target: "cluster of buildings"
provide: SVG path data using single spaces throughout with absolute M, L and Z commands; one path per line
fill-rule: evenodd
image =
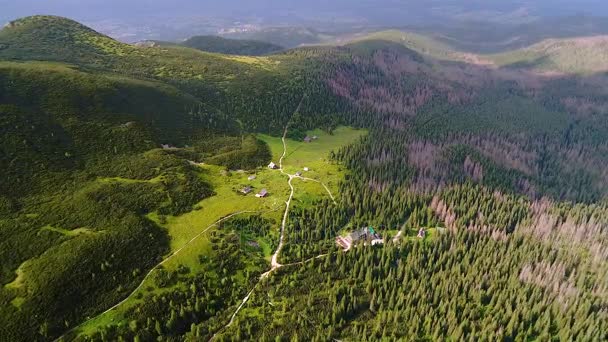
M 304 166 L 303 171 L 300 171 L 296 172 L 295 176 L 297 177 L 301 177 L 303 174 L 303 172 L 307 172 L 311 170 L 310 169 L 309 167 L 305 167 Z M 279 169 L 279 167 L 273 162 L 271 162 L 268 166 L 269 169 L 274 169 L 272 170 Z
M 360 241 L 365 241 L 366 245 L 368 243 L 372 245 L 383 244 L 384 241 L 381 235 L 371 226 L 366 227 L 352 231 L 346 237 L 338 236 L 336 239 L 336 244 L 346 250 L 350 249 L 351 245 Z
M 261 189 L 255 196 L 259 198 L 263 198 L 268 197 L 269 193 L 267 189 Z M 243 188 L 240 191 L 242 194 L 247 195 L 253 192 L 253 187 L 251 186 L 247 186 Z M 251 175 L 248 177 L 248 181 L 252 181 L 256 179 L 258 177 L 255 175 Z
M 246 186 L 239 191 L 243 194 L 247 195 L 253 192 L 253 187 L 251 186 Z M 269 194 L 267 189 L 262 189 L 258 194 L 257 192 L 256 197 L 261 198 L 269 197 L 268 196 Z M 303 171 L 306 172 L 310 171 L 309 167 L 304 167 L 302 172 L 300 171 L 296 172 L 295 176 L 297 177 L 301 177 L 303 175 Z M 269 169 L 273 169 L 274 170 L 279 169 L 279 166 L 273 162 L 270 162 L 268 166 Z M 251 175 L 248 177 L 248 181 L 253 181 L 258 177 L 255 175 Z

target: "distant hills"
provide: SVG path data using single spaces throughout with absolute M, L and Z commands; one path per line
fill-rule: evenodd
M 227 54 L 236 55 L 244 55 L 257 56 L 264 55 L 284 50 L 282 46 L 261 41 L 251 40 L 245 40 L 229 39 L 216 36 L 194 36 L 181 43 L 181 45 L 203 51 Z
M 533 45 L 547 39 L 559 39 L 603 35 L 608 34 L 608 18 L 588 15 L 573 15 L 564 17 L 549 17 L 518 25 L 506 23 L 502 25 L 486 23 L 481 20 L 439 24 L 428 28 L 418 27 L 405 28 L 402 30 L 418 32 L 461 50 L 481 54 L 491 54 L 520 49 Z
M 278 52 L 285 49 L 281 46 L 261 41 L 240 39 L 230 39 L 217 36 L 207 35 L 203 36 L 194 36 L 182 42 L 148 41 L 137 42 L 135 45 L 140 46 L 155 47 L 159 46 L 164 47 L 186 47 L 206 52 L 245 56 L 260 56 Z
M 593 36 L 591 37 L 568 38 L 562 39 L 548 39 L 526 48 L 495 55 L 487 56 L 501 66 L 506 66 L 512 68 L 518 68 L 531 69 L 545 71 L 557 71 L 567 73 L 591 73 L 604 72 L 608 71 L 608 36 Z
M 450 44 L 433 36 L 396 30 L 388 30 L 373 33 L 357 38 L 347 44 L 361 47 L 374 41 L 382 41 L 400 45 L 417 52 L 424 56 L 442 60 L 449 60 L 480 64 L 495 68 L 506 67 L 510 69 L 528 70 L 543 72 L 551 72 L 586 74 L 608 71 L 608 36 L 597 36 L 547 39 L 533 45 L 524 48 L 491 54 L 476 53 L 460 50 L 458 46 Z

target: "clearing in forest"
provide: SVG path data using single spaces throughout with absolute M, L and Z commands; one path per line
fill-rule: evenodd
M 140 285 L 121 302 L 100 315 L 85 322 L 74 331 L 89 335 L 102 326 L 124 322 L 127 310 L 143 300 L 145 293 L 160 293 L 179 287 L 179 284 L 164 288 L 158 284 L 155 275 L 161 267 L 168 272 L 177 271 L 185 266 L 193 273 L 202 270 L 200 259 L 205 258 L 212 260 L 215 252 L 212 234 L 226 218 L 256 214 L 275 222 L 271 237 L 260 238 L 254 242 L 262 248 L 263 257 L 269 266 L 273 248 L 268 247 L 278 243 L 282 219 L 287 201 L 291 192 L 287 174 L 293 175 L 294 192 L 292 205 L 309 205 L 321 198 L 337 195 L 338 185 L 345 172 L 340 165 L 330 159 L 330 153 L 355 142 L 368 132 L 343 126 L 329 134 L 320 130 L 310 131 L 308 135 L 317 137 L 310 143 L 288 139 L 285 140 L 286 153 L 283 159 L 283 170 L 272 170 L 264 165 L 253 171 L 226 171 L 223 167 L 211 165 L 201 165 L 201 177 L 213 185 L 215 195 L 199 202 L 191 212 L 178 216 L 159 217 L 155 212 L 147 216 L 166 229 L 171 238 L 171 251 L 156 268 L 149 271 Z M 284 148 L 281 138 L 264 135 L 258 135 L 270 146 L 274 162 L 278 164 Z M 265 198 L 258 198 L 253 195 L 262 189 L 268 189 L 269 196 Z M 247 186 L 253 187 L 253 193 L 245 196 L 239 190 Z M 254 173 L 255 179 L 248 179 Z M 302 176 L 295 176 L 299 171 Z

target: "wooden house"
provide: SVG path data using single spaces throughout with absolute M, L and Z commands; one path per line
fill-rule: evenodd
M 266 189 L 262 189 L 257 195 L 256 193 L 256 197 L 260 198 L 264 198 L 268 196 L 268 191 Z

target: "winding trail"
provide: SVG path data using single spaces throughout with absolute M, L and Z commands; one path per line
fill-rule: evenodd
M 284 241 L 285 229 L 290 207 L 291 202 L 293 198 L 295 190 L 293 186 L 292 181 L 295 177 L 293 175 L 289 175 L 289 179 L 288 183 L 290 187 L 290 196 L 286 202 L 286 206 L 282 221 L 281 228 L 279 243 L 276 250 L 271 259 L 271 270 L 263 274 L 261 278 L 264 278 L 270 274 L 273 271 L 282 266 L 278 261 L 278 258 L 282 249 L 284 245 Z
M 295 191 L 293 184 L 293 179 L 300 179 L 304 181 L 311 181 L 321 184 L 335 205 L 337 203 L 331 191 L 324 183 L 319 180 L 286 173 L 283 167 L 283 162 L 287 154 L 287 134 L 291 119 L 290 119 L 285 128 L 282 136 L 283 152 L 279 160 L 279 172 L 288 177 L 288 184 L 290 188 L 290 194 L 285 204 L 285 209 L 281 224 L 279 243 L 271 259 L 271 269 L 260 276 L 259 280 L 243 299 L 240 304 L 232 315 L 228 323 L 211 337 L 210 341 L 216 338 L 217 335 L 232 325 L 236 317 L 240 311 L 245 305 L 261 282 L 268 277 L 275 271 L 281 267 L 299 265 L 327 256 L 327 253 L 313 257 L 303 261 L 283 265 L 277 262 L 284 245 L 286 224 L 291 204 Z M 140 290 L 148 278 L 161 266 L 169 261 L 210 229 L 231 218 L 238 215 L 250 213 L 265 213 L 278 210 L 279 207 L 262 211 L 239 211 L 219 219 L 204 229 L 181 247 L 152 268 L 143 278 L 139 285 L 126 297 L 121 301 L 98 315 L 85 321 L 69 330 L 53 341 L 62 341 L 65 336 L 94 319 L 110 312 L 127 302 L 132 296 Z M 304 95 L 292 116 L 298 113 L 304 100 Z
M 306 181 L 312 181 L 321 184 L 324 188 L 332 200 L 334 204 L 338 204 L 337 203 L 332 193 L 328 187 L 322 182 L 318 180 L 310 178 L 298 176 L 295 177 Z
M 290 188 L 290 194 L 288 199 L 285 203 L 286 205 L 281 225 L 279 243 L 271 259 L 271 269 L 261 275 L 259 280 L 243 299 L 240 304 L 232 315 L 228 324 L 214 334 L 209 341 L 213 340 L 221 333 L 233 324 L 236 317 L 240 311 L 245 305 L 259 284 L 277 270 L 283 267 L 290 266 L 299 265 L 327 256 L 328 253 L 316 256 L 303 261 L 283 265 L 278 262 L 279 256 L 284 245 L 285 231 L 290 207 L 295 191 L 293 184 L 293 179 L 300 179 L 304 181 L 312 181 L 321 184 L 330 197 L 334 204 L 337 204 L 336 200 L 331 191 L 324 183 L 319 180 L 286 173 L 283 167 L 283 162 L 287 154 L 287 145 L 286 141 L 290 120 L 285 127 L 282 138 L 283 152 L 279 160 L 279 172 L 284 175 L 288 176 L 288 184 Z M 294 115 L 299 112 L 301 106 L 304 99 L 304 96 L 294 113 Z
M 232 315 L 229 323 L 213 335 L 210 340 L 211 341 L 215 339 L 217 335 L 232 325 L 236 316 L 248 301 L 254 291 L 260 283 L 275 271 L 284 266 L 278 262 L 278 258 L 284 245 L 285 229 L 292 199 L 294 195 L 295 189 L 292 183 L 294 178 L 303 178 L 298 176 L 287 173 L 283 167 L 283 162 L 287 154 L 287 145 L 286 141 L 288 129 L 291 121 L 291 118 L 285 126 L 282 138 L 283 151 L 279 161 L 279 172 L 284 175 L 288 176 L 288 184 L 290 188 L 290 194 L 287 201 L 285 203 L 286 205 L 282 220 L 279 241 L 277 248 L 271 258 L 271 269 L 261 275 L 259 280 L 245 297 Z M 292 116 L 298 113 L 304 100 L 303 96 Z
M 294 195 L 295 189 L 292 183 L 293 179 L 297 176 L 286 173 L 283 168 L 283 161 L 287 153 L 287 149 L 286 138 L 288 130 L 289 122 L 285 128 L 282 138 L 283 150 L 282 156 L 280 157 L 279 164 L 279 170 L 283 175 L 287 175 L 289 177 L 288 184 L 290 188 L 290 194 L 286 204 L 285 210 L 282 221 L 280 234 L 279 243 L 276 250 L 271 259 L 271 270 L 270 270 L 262 275 L 261 279 L 265 278 L 275 270 L 283 266 L 277 261 L 284 244 L 285 229 L 289 212 L 290 206 Z M 302 101 L 294 113 L 294 114 L 298 112 L 300 108 Z
M 238 308 L 237 309 L 233 314 L 229 322 L 224 328 L 224 329 L 230 326 L 233 322 L 236 316 L 240 311 L 242 307 L 246 304 L 252 294 L 257 287 L 259 283 L 259 281 L 251 290 L 242 301 Z M 212 340 L 217 334 L 217 333 L 210 339 Z
M 144 277 L 139 285 L 126 297 L 121 301 L 103 312 L 87 320 L 67 331 L 55 340 L 55 342 L 60 341 L 68 334 L 92 320 L 98 317 L 108 313 L 125 303 L 137 292 L 140 290 L 148 278 L 161 266 L 177 255 L 184 249 L 204 234 L 210 229 L 231 218 L 238 215 L 250 213 L 262 213 L 276 211 L 277 208 L 263 211 L 239 211 L 219 219 L 204 229 L 181 247 L 152 268 Z

